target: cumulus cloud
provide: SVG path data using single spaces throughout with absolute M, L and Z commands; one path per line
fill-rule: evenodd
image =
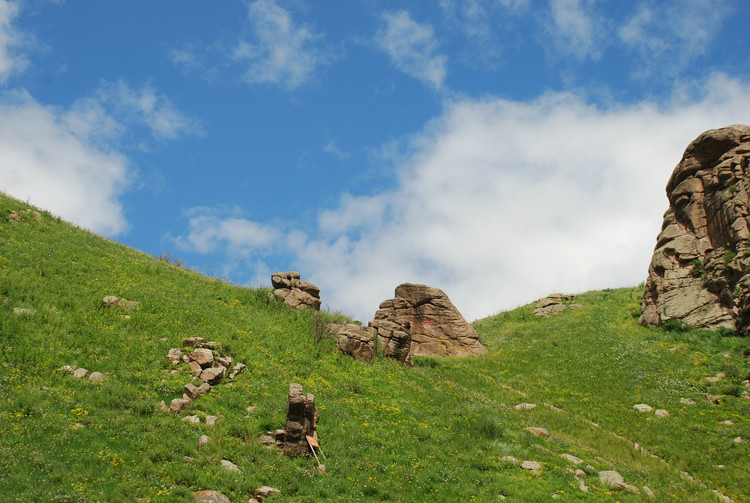
M 321 288 L 325 304 L 368 320 L 381 301 L 392 296 L 394 287 L 405 281 L 429 284 L 443 289 L 469 320 L 534 300 L 554 291 L 572 292 L 637 284 L 643 281 L 667 203 L 664 188 L 685 147 L 702 131 L 745 120 L 750 112 L 750 85 L 718 74 L 701 88 L 682 89 L 663 107 L 649 101 L 600 107 L 570 93 L 549 93 L 527 103 L 495 98 L 457 101 L 447 104 L 443 113 L 410 139 L 395 168 L 398 180 L 394 190 L 365 196 L 343 195 L 338 205 L 320 214 L 315 235 L 279 236 L 274 237 L 296 255 L 296 267 Z M 253 243 L 255 253 L 264 254 L 259 241 Z M 271 234 L 262 233 L 270 247 Z
M 20 9 L 18 3 L 7 0 L 0 0 L 0 82 L 6 81 L 8 76 L 21 70 L 27 65 L 27 61 L 25 57 L 16 50 L 22 40 L 21 34 L 12 26 L 12 22 L 18 14 Z
M 296 24 L 288 11 L 280 6 L 273 0 L 258 0 L 249 4 L 248 17 L 252 25 L 253 40 L 241 40 L 233 49 L 232 57 L 238 61 L 247 62 L 248 66 L 243 77 L 246 82 L 254 84 L 281 84 L 289 90 L 293 90 L 308 81 L 319 66 L 329 64 L 332 59 L 331 54 L 317 45 L 323 36 L 304 24 Z
M 107 236 L 122 234 L 128 229 L 120 198 L 136 177 L 134 167 L 129 163 L 122 144 L 122 137 L 134 127 L 145 127 L 157 139 L 172 139 L 198 131 L 196 124 L 173 107 L 169 101 L 155 89 L 148 85 L 139 90 L 134 90 L 122 82 L 110 83 L 105 82 L 93 96 L 79 99 L 67 108 L 47 106 L 37 102 L 26 90 L 13 91 L 0 96 L 0 181 L 0 189 L 19 199 L 28 200 L 78 225 Z
M 267 249 L 280 239 L 281 235 L 276 229 L 268 225 L 254 222 L 243 218 L 241 212 L 237 209 L 197 207 L 189 210 L 185 213 L 189 221 L 189 231 L 187 235 L 175 238 L 175 242 L 181 249 L 194 251 L 200 253 L 211 253 L 219 248 L 229 250 L 233 256 L 239 254 L 249 256 L 257 249 Z
M 602 51 L 601 43 L 602 39 L 601 34 L 603 19 L 594 12 L 592 0 L 550 0 L 550 16 L 547 25 L 547 32 L 551 35 L 555 48 L 555 53 L 568 55 L 580 60 L 590 58 L 595 60 L 601 57 Z
M 0 162 L 0 183 L 3 191 L 23 200 L 39 205 L 72 222 L 96 232 L 111 236 L 124 232 L 128 228 L 119 199 L 132 177 L 127 160 L 121 153 L 100 148 L 91 138 L 91 124 L 101 124 L 114 129 L 111 119 L 101 109 L 91 108 L 67 111 L 39 104 L 26 92 L 16 92 L 0 98 Z
M 413 20 L 407 11 L 402 10 L 397 12 L 383 12 L 385 27 L 376 33 L 375 44 L 390 57 L 396 68 L 410 76 L 429 84 L 437 89 L 441 88 L 446 77 L 447 56 L 438 53 L 438 44 L 434 36 L 433 28 L 426 24 L 421 24 Z
M 730 13 L 725 1 L 705 0 L 690 0 L 678 3 L 646 1 L 639 4 L 634 13 L 619 30 L 619 38 L 623 43 L 639 53 L 642 65 L 639 69 L 639 75 L 646 76 L 655 73 L 675 74 L 681 71 L 689 63 L 704 53 L 718 32 L 724 19 Z

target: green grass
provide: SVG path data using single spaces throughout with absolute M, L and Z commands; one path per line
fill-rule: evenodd
M 193 490 L 218 489 L 236 502 L 245 502 L 259 485 L 271 485 L 283 491 L 268 501 L 308 502 L 327 501 L 497 501 L 502 494 L 510 501 L 547 501 L 556 493 L 561 501 L 645 501 L 645 496 L 610 492 L 596 480 L 597 470 L 616 469 L 634 486 L 648 485 L 661 501 L 714 502 L 713 488 L 739 502 L 750 501 L 750 443 L 735 444 L 735 436 L 750 440 L 750 400 L 738 396 L 748 372 L 744 355 L 748 340 L 709 332 L 650 330 L 636 324 L 642 287 L 591 292 L 576 298 L 585 307 L 547 319 L 534 318 L 530 305 L 474 323 L 489 351 L 487 356 L 463 359 L 417 358 L 409 369 L 379 355 L 370 366 L 338 353 L 333 339 L 321 333 L 320 322 L 342 316 L 293 311 L 270 297 L 270 290 L 237 287 L 127 248 L 68 225 L 45 212 L 39 222 L 23 212 L 27 205 L 0 195 L 0 485 L 3 502 L 191 501 Z M 229 386 L 219 385 L 182 414 L 219 415 L 217 426 L 193 425 L 157 408 L 157 403 L 178 397 L 191 376 L 185 366 L 172 367 L 166 352 L 191 335 L 221 342 L 222 350 L 249 368 Z M 265 431 L 283 426 L 286 398 L 290 382 L 298 382 L 315 395 L 321 414 L 319 433 L 328 473 L 319 474 L 312 459 L 290 459 L 264 447 L 256 439 Z M 105 381 L 96 385 L 58 370 L 65 364 L 110 373 Z M 131 315 L 100 306 L 105 295 L 117 295 L 142 303 Z M 582 458 L 589 492 L 581 492 L 563 452 Z M 504 456 L 543 462 L 544 470 L 538 474 L 522 470 Z M 663 419 L 631 409 L 640 401 L 671 412 Z M 528 426 L 544 426 L 552 436 L 541 440 L 523 429 Z M 242 469 L 241 475 L 220 470 L 218 462 L 228 458 Z M 711 405 L 700 393 L 722 394 L 719 405 Z M 37 310 L 33 316 L 12 314 L 14 306 Z M 537 403 L 537 408 L 521 412 L 513 407 L 520 402 Z M 726 377 L 713 385 L 704 379 L 721 371 Z M 22 223 L 8 221 L 10 210 L 21 211 Z M 207 446 L 197 447 L 202 433 L 211 437 Z M 680 398 L 693 398 L 697 405 L 682 405 Z M 649 452 L 634 450 L 634 441 Z

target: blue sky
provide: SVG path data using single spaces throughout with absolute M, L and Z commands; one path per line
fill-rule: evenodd
M 667 203 L 663 188 L 687 144 L 704 130 L 750 121 L 750 13 L 741 1 L 489 0 L 393 1 L 368 0 L 124 1 L 0 0 L 0 189 L 86 228 L 156 256 L 166 252 L 200 271 L 245 285 L 266 285 L 276 270 L 297 270 L 321 288 L 324 305 L 367 321 L 400 282 L 419 282 L 442 288 L 470 321 L 557 291 L 574 292 L 642 283 Z

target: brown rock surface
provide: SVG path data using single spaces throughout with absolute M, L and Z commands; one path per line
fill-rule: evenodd
M 442 290 L 424 285 L 406 283 L 398 286 L 395 291 L 395 298 L 383 302 L 375 315 L 375 320 L 369 325 L 377 330 L 381 347 L 388 353 L 390 348 L 401 359 L 408 341 L 409 352 L 407 358 L 412 355 L 437 356 L 464 356 L 485 354 L 487 350 L 480 342 L 477 332 L 466 321 Z
M 338 331 L 337 346 L 339 350 L 354 357 L 356 359 L 368 363 L 372 362 L 375 349 L 373 333 L 372 329 L 353 324 L 341 326 Z
M 706 131 L 689 145 L 671 177 L 666 188 L 670 206 L 665 215 L 650 266 L 643 299 L 640 323 L 646 326 L 659 326 L 671 319 L 696 327 L 737 329 L 743 335 L 750 333 L 750 273 L 750 250 L 749 233 L 750 199 L 749 192 L 750 126 L 734 125 L 719 129 Z
M 306 307 L 312 307 L 313 309 L 320 310 L 321 303 L 320 298 L 320 291 L 318 287 L 311 283 L 300 280 L 300 273 L 295 271 L 277 272 L 272 274 L 272 285 L 274 289 L 274 295 L 281 297 L 287 305 L 299 309 Z
M 294 456 L 309 455 L 310 449 L 306 439 L 306 435 L 317 439 L 317 434 L 316 430 L 319 414 L 314 402 L 314 394 L 303 394 L 303 387 L 299 384 L 292 383 L 290 386 L 287 405 L 284 445 L 283 449 L 286 454 Z

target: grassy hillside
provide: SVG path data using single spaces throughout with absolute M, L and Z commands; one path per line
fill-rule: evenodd
M 490 355 L 466 359 L 417 359 L 411 369 L 379 356 L 371 366 L 338 353 L 333 339 L 316 337 L 318 323 L 335 317 L 294 311 L 270 298 L 270 290 L 242 288 L 200 275 L 69 226 L 44 212 L 38 221 L 25 204 L 0 195 L 0 500 L 9 502 L 190 501 L 195 490 L 213 489 L 243 503 L 263 484 L 282 490 L 267 501 L 521 501 L 648 501 L 648 496 L 609 491 L 595 477 L 599 470 L 617 470 L 630 485 L 651 488 L 659 501 L 702 502 L 719 500 L 714 489 L 738 502 L 750 501 L 750 400 L 740 397 L 748 371 L 744 355 L 748 340 L 701 331 L 674 332 L 644 329 L 636 323 L 641 288 L 594 292 L 577 297 L 583 308 L 548 319 L 535 318 L 527 306 L 475 323 Z M 173 366 L 165 355 L 190 335 L 220 342 L 223 351 L 249 367 L 245 373 L 191 404 L 182 415 L 220 416 L 217 425 L 192 424 L 157 407 L 179 396 L 192 377 L 186 365 Z M 260 445 L 258 435 L 282 426 L 289 383 L 297 382 L 314 395 L 321 414 L 318 429 L 328 472 L 320 474 L 313 459 L 290 459 Z M 140 302 L 140 309 L 129 313 L 102 307 L 101 299 L 111 294 Z M 109 374 L 99 383 L 79 380 L 59 369 L 65 364 Z M 665 418 L 633 410 L 635 403 L 646 403 L 671 413 Z M 524 470 L 506 456 L 543 463 L 541 471 Z M 523 428 L 545 427 L 552 436 L 539 439 Z M 239 474 L 219 468 L 223 458 L 240 467 Z M 586 471 L 584 494 L 572 471 Z M 539 405 L 531 410 L 516 410 L 521 401 Z M 701 393 L 722 395 L 714 406 Z M 714 384 L 704 378 L 721 372 L 725 376 Z M 576 466 L 561 455 L 580 457 L 584 462 Z M 15 314 L 14 308 L 34 309 L 35 314 Z M 20 213 L 21 223 L 8 219 L 12 210 Z M 208 434 L 209 444 L 199 447 L 198 438 Z M 681 403 L 681 397 L 695 400 L 695 406 Z

